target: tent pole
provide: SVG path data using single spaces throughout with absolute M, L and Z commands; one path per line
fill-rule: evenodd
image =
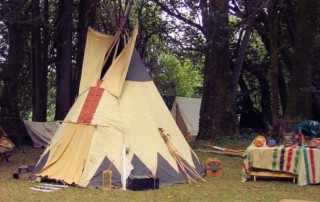
M 122 190 L 126 190 L 126 178 L 127 174 L 126 161 L 126 149 L 125 144 L 123 144 L 122 153 L 122 173 L 121 177 L 122 185 Z

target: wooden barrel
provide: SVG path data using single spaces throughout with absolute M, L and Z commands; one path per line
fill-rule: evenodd
M 222 166 L 221 161 L 217 158 L 210 158 L 205 161 L 205 167 L 206 175 L 208 176 L 215 177 L 222 176 Z

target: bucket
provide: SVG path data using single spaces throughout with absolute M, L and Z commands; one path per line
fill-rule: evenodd
M 29 179 L 30 175 L 31 175 L 31 173 L 28 168 L 28 166 L 20 166 L 18 169 L 18 179 L 25 180 Z

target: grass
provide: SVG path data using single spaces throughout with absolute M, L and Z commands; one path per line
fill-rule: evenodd
M 202 153 L 197 153 L 203 165 L 206 159 L 213 157 L 220 159 L 222 163 L 223 173 L 222 177 L 205 177 L 205 183 L 199 181 L 197 184 L 183 184 L 159 187 L 161 188 L 157 190 L 139 191 L 124 191 L 117 189 L 108 192 L 104 192 L 99 189 L 89 189 L 70 187 L 57 191 L 46 193 L 31 190 L 28 188 L 38 184 L 28 180 L 18 180 L 13 178 L 13 173 L 17 172 L 19 166 L 32 164 L 36 162 L 39 157 L 42 153 L 43 149 L 37 149 L 29 147 L 25 147 L 15 153 L 10 158 L 11 163 L 0 163 L 0 201 L 43 201 L 47 202 L 54 201 L 113 201 L 117 201 L 121 202 L 126 201 L 149 201 L 170 201 L 175 202 L 179 201 L 183 202 L 194 201 L 208 201 L 223 202 L 230 201 L 235 202 L 252 201 L 275 202 L 284 199 L 294 199 L 314 201 L 320 201 L 319 185 L 298 186 L 297 184 L 293 184 L 291 179 L 259 179 L 255 182 L 251 181 L 243 183 L 241 181 L 241 172 L 242 158 L 216 154 Z M 224 147 L 235 149 L 245 149 L 250 143 L 243 140 L 237 142 L 228 141 Z

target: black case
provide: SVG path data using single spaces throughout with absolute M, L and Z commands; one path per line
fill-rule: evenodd
M 159 178 L 155 176 L 149 176 L 143 175 L 145 176 L 129 176 L 128 179 L 127 188 L 132 190 L 135 191 L 146 190 L 155 189 L 159 189 Z

